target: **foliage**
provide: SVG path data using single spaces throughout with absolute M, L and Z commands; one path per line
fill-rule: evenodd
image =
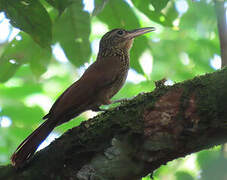
M 132 97 L 141 92 L 151 91 L 154 87 L 154 81 L 167 77 L 169 83 L 185 80 L 204 73 L 214 71 L 210 64 L 219 54 L 219 44 L 217 32 L 216 19 L 214 12 L 213 3 L 202 0 L 198 1 L 184 0 L 142 0 L 131 0 L 130 4 L 122 0 L 94 0 L 95 7 L 93 12 L 84 10 L 84 2 L 76 0 L 42 0 L 38 1 L 34 0 L 0 0 L 0 11 L 4 12 L 12 25 L 21 30 L 13 40 L 7 40 L 0 43 L 0 126 L 7 117 L 12 121 L 12 125 L 8 127 L 0 127 L 0 163 L 8 163 L 10 154 L 23 139 L 42 122 L 41 117 L 47 112 L 54 100 L 60 95 L 62 91 L 81 75 L 87 65 L 94 61 L 97 54 L 97 43 L 101 36 L 109 29 L 120 27 L 128 29 L 149 26 L 156 26 L 157 32 L 137 38 L 131 51 L 131 67 L 134 73 L 129 73 L 129 79 L 124 88 L 113 98 Z M 210 164 L 219 160 L 219 148 L 212 150 L 204 151 L 187 158 L 177 160 L 159 168 L 154 175 L 154 179 L 198 179 L 200 169 L 205 170 Z M 91 116 L 90 111 L 68 123 L 57 128 L 55 132 L 61 133 L 67 129 L 76 125 Z M 68 60 L 67 62 L 60 61 L 53 49 L 59 44 Z M 190 158 L 193 159 L 194 169 L 186 168 Z M 203 171 L 200 176 L 207 177 L 207 171 Z M 151 179 L 147 177 L 143 179 Z

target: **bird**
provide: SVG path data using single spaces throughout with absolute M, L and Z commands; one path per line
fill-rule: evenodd
M 70 86 L 59 96 L 50 109 L 48 114 L 43 117 L 45 121 L 24 140 L 17 148 L 11 157 L 11 163 L 15 168 L 22 168 L 35 153 L 39 145 L 44 141 L 54 128 L 76 117 L 83 112 L 88 110 L 101 111 L 100 106 L 103 105 L 108 105 L 112 103 L 111 99 L 123 86 L 126 80 L 130 63 L 130 57 L 129 53 L 132 46 L 134 38 L 144 34 L 155 30 L 155 27 L 146 27 L 132 30 L 127 30 L 120 28 L 113 29 L 105 34 L 101 39 L 99 45 L 99 51 L 95 62 L 89 66 L 80 78 Z

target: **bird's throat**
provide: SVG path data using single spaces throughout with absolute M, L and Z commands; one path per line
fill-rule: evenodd
M 123 57 L 127 56 L 128 58 L 129 54 L 128 49 L 124 49 L 115 47 L 110 47 L 112 48 L 103 48 L 103 49 L 99 51 L 98 55 L 98 59 L 102 57 L 108 57 L 106 56 L 112 57 L 114 56 Z

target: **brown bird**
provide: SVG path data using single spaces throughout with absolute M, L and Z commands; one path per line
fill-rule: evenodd
M 145 28 L 142 28 L 129 31 L 122 29 L 114 29 L 106 33 L 101 40 L 97 59 L 84 73 L 81 78 L 64 91 L 60 97 L 55 101 L 48 114 L 44 116 L 45 122 L 42 124 L 21 143 L 11 157 L 12 165 L 18 168 L 23 166 L 27 160 L 31 158 L 40 144 L 50 133 L 54 128 L 70 120 L 87 110 L 99 111 L 101 105 L 106 105 L 111 104 L 110 100 L 121 88 L 125 82 L 129 68 L 129 52 L 133 43 L 133 39 L 138 36 L 149 32 L 154 31 L 154 27 L 149 27 Z

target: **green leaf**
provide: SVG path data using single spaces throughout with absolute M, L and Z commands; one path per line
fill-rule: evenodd
M 30 49 L 31 53 L 30 54 L 29 61 L 30 67 L 34 75 L 37 75 L 35 76 L 39 77 L 48 70 L 47 69 L 47 68 L 49 64 L 51 57 L 51 50 L 50 48 L 42 49 L 34 44 L 33 48 L 35 49 Z
M 176 176 L 176 180 L 194 180 L 193 176 L 187 172 L 182 171 L 178 171 L 175 175 Z
M 0 82 L 5 82 L 12 77 L 20 66 L 22 64 L 15 64 L 10 62 L 11 59 L 1 58 L 0 59 Z
M 141 66 L 139 62 L 139 59 L 144 51 L 148 48 L 149 48 L 148 41 L 146 37 L 139 37 L 134 40 L 135 41 L 132 48 L 130 52 L 130 67 L 136 70 L 138 73 L 143 74 L 144 74 L 144 73 Z
M 37 106 L 32 107 L 28 107 L 22 104 L 16 104 L 18 105 L 4 106 L 1 113 L 1 115 L 2 115 L 10 117 L 15 124 L 17 125 L 21 124 L 26 126 L 26 129 L 31 129 L 33 125 L 37 123 L 37 124 L 42 121 L 41 119 L 42 117 L 44 114 L 41 108 Z M 40 121 L 37 120 L 39 120 L 40 118 Z
M 201 35 L 201 34 L 205 35 L 205 32 L 209 32 L 209 33 L 213 31 L 217 28 L 216 23 L 216 17 L 214 7 L 210 4 L 205 1 L 199 1 L 195 3 L 191 2 L 190 6 L 191 5 L 187 12 L 182 16 L 180 23 L 180 28 L 188 29 L 196 33 L 193 34 L 195 35 Z M 194 31 L 198 31 L 197 33 Z
M 17 1 L 9 0 L 1 0 L 0 3 L 0 8 L 2 8 L 4 12 L 5 10 L 7 17 L 12 21 L 10 21 L 12 25 L 18 28 L 27 33 L 32 37 L 34 41 L 40 45 L 42 47 L 46 47 L 50 46 L 52 38 L 52 25 L 51 20 L 46 10 L 40 2 L 36 0 L 15 0 Z
M 108 2 L 110 0 L 95 0 L 95 7 L 92 13 L 93 16 L 95 16 L 99 14 Z
M 213 179 L 221 180 L 225 180 L 227 175 L 226 170 L 227 160 L 225 156 L 222 156 L 221 151 L 219 150 L 206 150 L 208 151 L 203 151 L 198 153 L 198 162 L 201 168 L 201 172 L 200 177 L 201 180 L 215 180 Z
M 176 11 L 175 5 L 172 1 L 170 4 L 169 2 L 168 8 L 166 8 L 164 12 L 165 12 L 165 16 L 167 17 L 167 22 L 168 20 L 171 24 L 172 25 L 173 25 L 173 21 L 177 19 L 176 18 L 179 16 L 177 9 Z
M 62 14 L 65 9 L 75 1 L 76 0 L 46 0 L 48 3 L 57 9 L 58 9 L 60 16 Z
M 54 28 L 54 32 L 55 42 L 59 42 L 65 53 L 70 62 L 74 64 L 74 65 L 78 67 L 85 63 L 84 62 L 88 61 L 91 54 L 91 49 L 89 40 L 90 30 L 90 18 L 88 13 L 83 11 L 83 6 L 82 4 L 79 0 L 78 2 L 73 4 L 69 7 L 66 10 L 58 20 Z
M 33 72 L 36 76 L 39 76 L 47 70 L 47 66 L 50 60 L 51 56 L 51 49 L 49 48 L 44 49 L 37 45 L 29 36 L 22 32 L 19 35 L 21 36 L 21 40 L 19 41 L 15 39 L 7 45 L 1 57 L 0 58 L 0 82 L 4 82 L 6 81 L 13 76 L 20 66 L 24 64 L 29 63 Z
M 131 98 L 136 95 L 140 93 L 141 93 L 141 89 L 143 93 L 144 92 L 147 92 L 152 91 L 154 88 L 154 83 L 150 81 L 144 81 L 138 84 L 135 84 L 130 82 L 126 83 L 124 87 L 118 92 L 116 96 L 113 97 L 114 100 L 121 99 L 122 97 L 127 98 Z
M 156 11 L 160 11 L 164 8 L 165 8 L 167 4 L 169 1 L 170 0 L 160 0 L 162 1 L 158 0 L 152 0 L 150 1 Z
M 210 150 L 204 150 L 199 152 L 197 158 L 197 162 L 201 169 L 207 169 L 207 167 L 211 165 L 216 160 L 220 157 L 220 151 L 212 149 L 208 149 Z
M 105 7 L 102 12 L 97 15 L 98 18 L 103 22 L 108 25 L 109 29 L 117 28 L 122 27 L 128 29 L 132 29 L 139 28 L 140 24 L 138 19 L 134 12 L 127 3 L 121 0 L 116 0 L 112 1 L 109 1 L 109 2 Z M 146 37 L 142 36 L 144 37 L 140 37 L 136 38 L 135 42 L 130 53 L 131 67 L 137 71 L 139 73 L 143 74 L 143 71 L 140 65 L 138 60 L 139 58 L 146 49 L 149 48 L 148 42 Z
M 27 95 L 38 93 L 42 93 L 42 89 L 40 85 L 39 84 L 35 84 L 27 83 L 27 82 L 22 85 L 24 86 L 14 87 L 9 87 L 11 88 L 5 87 L 3 88 L 2 86 L 0 89 L 0 97 L 2 101 L 5 99 L 13 99 L 13 100 L 26 98 Z M 7 102 L 3 103 L 6 104 L 6 103 Z
M 152 0 L 154 1 L 146 0 L 142 0 L 144 1 L 138 0 L 132 0 L 133 3 L 136 8 L 142 12 L 149 18 L 153 21 L 154 21 L 165 26 L 172 27 L 173 20 L 178 16 L 178 14 L 174 6 L 174 4 L 172 1 L 169 8 L 165 9 L 165 11 L 161 11 L 167 4 L 169 0 L 161 0 L 163 1 L 157 0 Z M 154 9 L 151 8 L 153 7 Z

